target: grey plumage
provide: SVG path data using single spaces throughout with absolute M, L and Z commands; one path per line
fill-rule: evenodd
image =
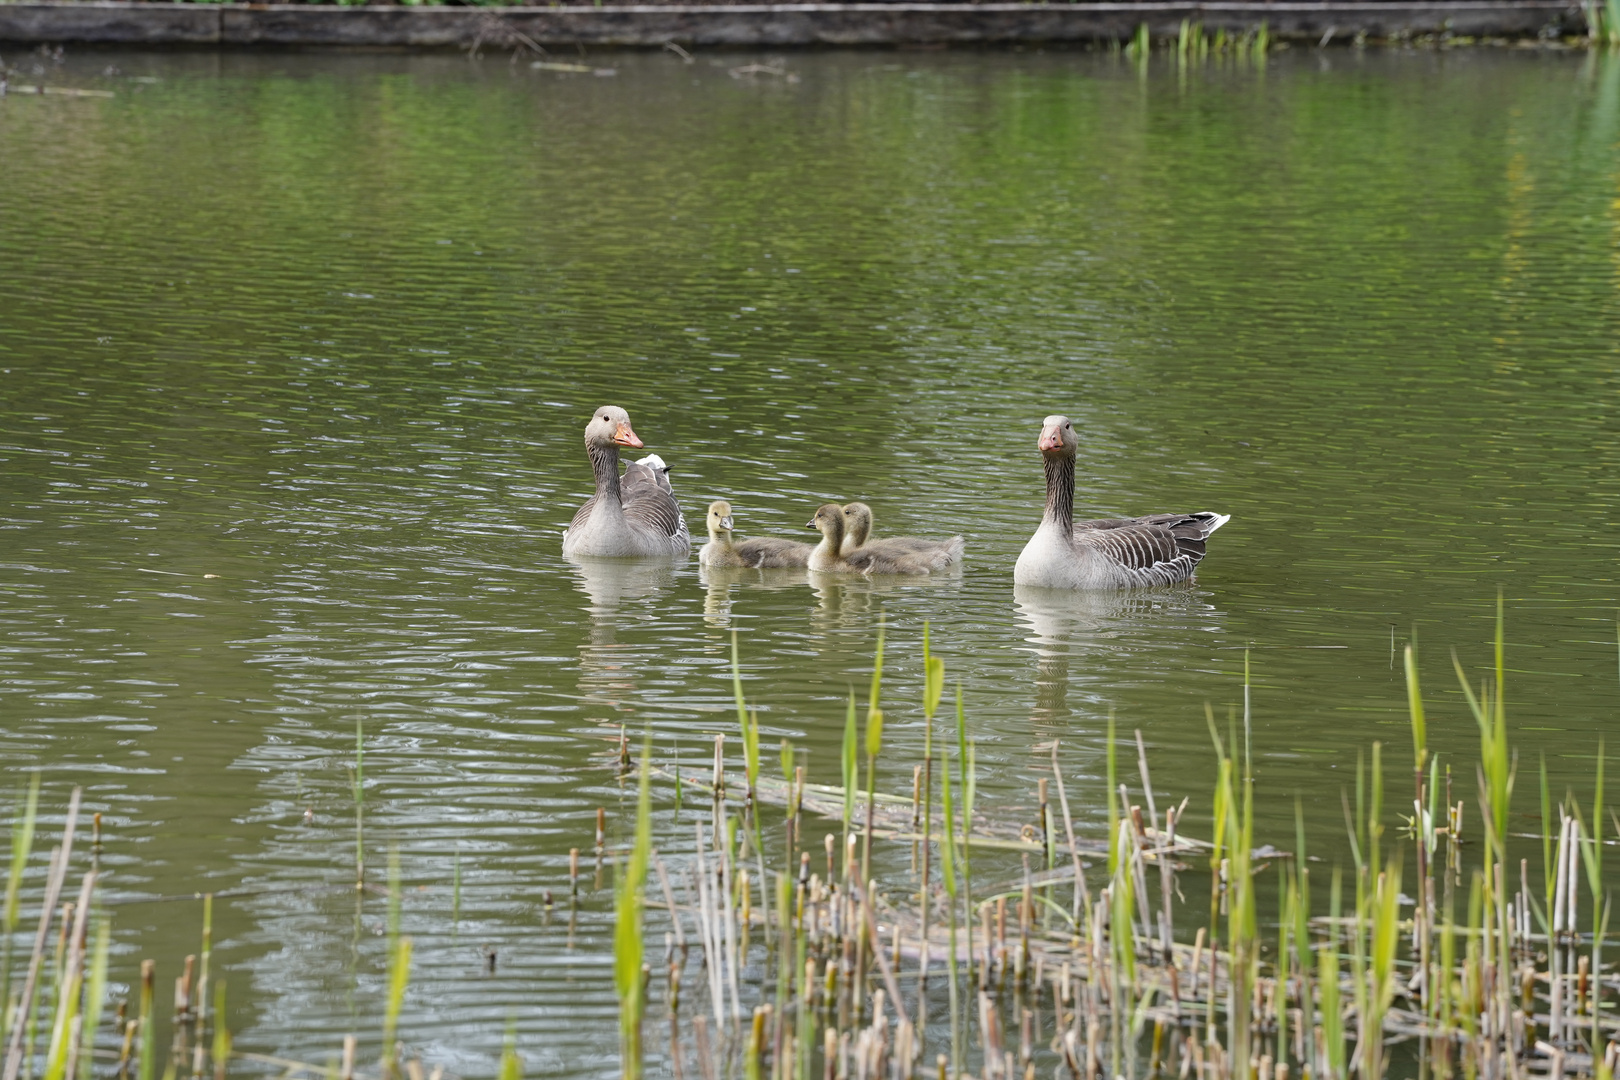
M 840 552 L 847 558 L 860 550 L 892 558 L 923 563 L 931 571 L 942 570 L 961 559 L 965 548 L 965 541 L 958 535 L 943 541 L 936 541 L 915 537 L 870 538 L 874 518 L 871 508 L 863 502 L 855 501 L 844 505 L 845 533 Z
M 593 415 L 585 430 L 586 451 L 592 466 L 596 490 L 575 515 L 562 540 L 565 555 L 650 557 L 687 554 L 690 541 L 684 518 L 667 480 L 667 467 L 654 455 L 628 466 L 622 478 L 619 472 L 619 446 L 638 447 L 643 445 L 630 426 L 628 414 L 621 408 L 606 405 Z
M 1046 418 L 1039 445 L 1045 462 L 1047 497 L 1042 523 L 1020 555 L 1014 571 L 1015 584 L 1080 589 L 1165 585 L 1190 581 L 1206 552 L 1206 538 L 1228 521 L 1230 516 L 1208 512 L 1157 514 L 1136 517 L 1073 521 L 1074 472 L 1078 441 L 1071 422 L 1061 415 Z

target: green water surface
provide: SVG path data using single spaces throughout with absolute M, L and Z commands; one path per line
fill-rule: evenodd
M 604 1076 L 617 1072 L 607 887 L 591 874 L 595 808 L 621 836 L 627 807 L 609 759 L 621 725 L 697 769 L 734 720 L 728 662 L 734 630 L 769 748 L 792 737 L 818 780 L 835 783 L 845 695 L 868 681 L 880 618 L 887 621 L 888 788 L 905 792 L 921 748 L 919 640 L 926 620 L 977 737 L 986 810 L 1020 821 L 1056 738 L 1084 832 L 1100 832 L 1105 723 L 1143 731 L 1162 801 L 1189 796 L 1188 830 L 1203 832 L 1213 777 L 1205 704 L 1225 728 L 1251 657 L 1260 839 L 1287 845 L 1299 794 L 1319 856 L 1343 858 L 1340 794 L 1374 739 L 1402 777 L 1411 759 L 1397 649 L 1418 634 L 1435 743 L 1470 797 L 1476 740 L 1449 665 L 1484 673 L 1498 590 L 1507 599 L 1510 712 L 1521 756 L 1520 827 L 1535 830 L 1533 760 L 1544 753 L 1554 787 L 1587 790 L 1599 737 L 1620 746 L 1616 634 L 1620 432 L 1620 59 L 1533 50 L 1363 51 L 1292 49 L 1258 67 L 1227 60 L 1187 69 L 1084 52 L 591 54 L 595 75 L 536 70 L 502 56 L 125 53 L 7 54 L 24 78 L 114 94 L 0 99 L 0 786 L 40 769 L 53 834 L 72 785 L 100 815 L 120 995 L 144 956 L 158 959 L 159 999 L 200 936 L 200 903 L 153 898 L 217 891 L 215 938 L 239 1048 L 324 1062 L 351 1030 L 375 1056 L 384 990 L 386 900 L 356 893 L 352 766 L 363 725 L 367 876 L 377 885 L 396 850 L 416 963 L 400 1029 L 411 1051 L 458 1074 L 490 1074 L 509 1024 L 533 1076 Z M 967 537 L 966 568 L 941 580 L 820 582 L 664 566 L 575 566 L 561 559 L 559 531 L 591 489 L 579 434 L 593 407 L 625 406 L 648 447 L 664 456 L 693 529 L 712 497 L 732 501 L 741 533 L 796 536 L 819 502 L 865 498 L 884 533 Z M 1040 419 L 1066 412 L 1083 432 L 1077 505 L 1085 515 L 1207 509 L 1231 514 L 1191 590 L 1128 597 L 1015 593 L 1011 564 L 1041 515 Z M 659 788 L 659 847 L 678 865 L 695 820 Z M 586 849 L 586 896 L 569 929 L 567 855 Z

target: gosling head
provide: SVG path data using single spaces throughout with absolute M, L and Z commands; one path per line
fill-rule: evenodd
M 830 543 L 835 551 L 841 544 L 845 529 L 843 508 L 839 504 L 831 503 L 822 505 L 807 524 L 807 528 L 817 529 Z
M 846 536 L 854 542 L 856 547 L 863 545 L 869 537 L 873 521 L 873 514 L 871 508 L 863 502 L 855 501 L 844 505 L 842 511 L 845 523 Z
M 711 538 L 729 538 L 733 527 L 732 507 L 726 500 L 716 500 L 709 505 L 707 516 L 707 529 Z
M 1061 457 L 1075 457 L 1078 446 L 1078 439 L 1071 422 L 1065 415 L 1051 415 L 1045 418 L 1038 445 L 1042 453 L 1048 458 Z
M 634 448 L 640 448 L 645 445 L 632 429 L 628 412 L 616 406 L 603 406 L 593 415 L 585 430 L 585 441 L 588 447 L 606 447 L 612 445 Z

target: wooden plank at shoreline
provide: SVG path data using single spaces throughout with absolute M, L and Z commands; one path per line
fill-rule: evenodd
M 1155 36 L 1174 36 L 1183 19 L 1202 23 L 1207 31 L 1241 32 L 1265 22 L 1272 36 L 1317 41 L 1328 35 L 1344 40 L 1362 32 L 1375 40 L 1439 34 L 1518 37 L 1581 34 L 1586 26 L 1580 5 L 1566 0 L 1445 0 L 1441 2 L 1385 2 L 1035 3 L 932 4 L 920 3 L 555 6 L 500 8 L 173 3 L 132 3 L 119 0 L 0 0 L 0 42 L 239 46 L 464 47 L 480 40 L 489 48 L 511 47 L 519 34 L 542 45 L 660 46 L 671 41 L 684 45 L 756 47 L 1065 42 L 1126 39 L 1144 22 Z

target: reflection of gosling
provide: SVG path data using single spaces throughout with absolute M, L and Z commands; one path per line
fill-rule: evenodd
M 845 533 L 845 520 L 843 508 L 837 504 L 829 503 L 819 508 L 807 527 L 819 529 L 823 538 L 809 558 L 808 566 L 810 570 L 823 572 L 871 574 L 929 574 L 932 568 L 927 556 L 883 551 L 863 547 L 846 554 L 841 554 Z
M 731 505 L 722 499 L 709 504 L 707 524 L 710 541 L 699 550 L 700 565 L 713 567 L 780 568 L 806 567 L 813 545 L 777 538 L 755 537 L 734 545 L 732 535 L 733 522 Z
M 930 570 L 940 570 L 962 559 L 965 545 L 962 536 L 956 536 L 944 541 L 935 541 L 914 537 L 897 537 L 874 540 L 869 539 L 873 523 L 873 512 L 867 504 L 857 501 L 844 505 L 845 533 L 840 553 L 847 557 L 858 549 L 880 552 L 897 557 L 915 557 L 925 560 Z

